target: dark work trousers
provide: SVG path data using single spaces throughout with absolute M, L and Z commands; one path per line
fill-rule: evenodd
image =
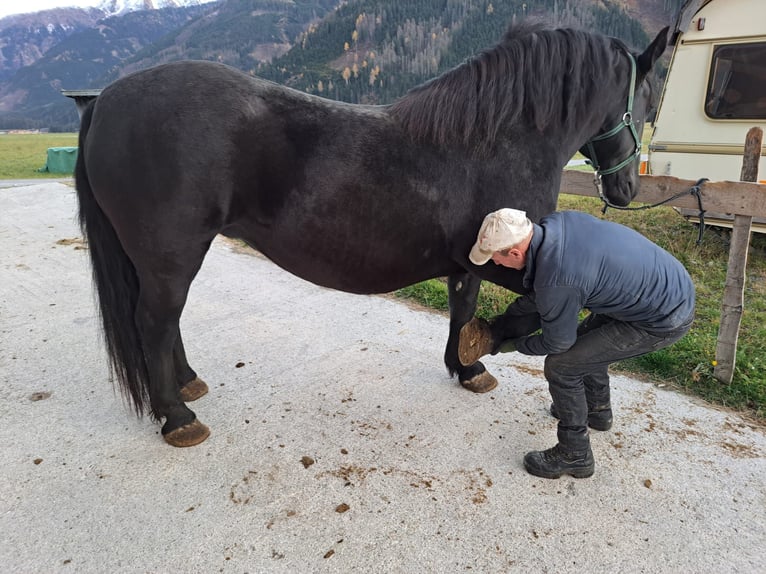
M 608 368 L 611 363 L 652 352 L 671 345 L 685 335 L 691 327 L 693 314 L 676 329 L 660 333 L 646 330 L 629 323 L 619 321 L 603 315 L 591 314 L 579 324 L 577 341 L 570 349 L 562 353 L 547 355 L 544 370 L 553 402 L 560 417 L 558 425 L 558 440 L 562 448 L 571 452 L 585 451 L 590 446 L 587 426 L 588 412 L 610 406 L 610 394 Z

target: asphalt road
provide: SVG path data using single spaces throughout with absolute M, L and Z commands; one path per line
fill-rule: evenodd
M 766 435 L 762 426 L 663 387 L 620 376 L 613 377 L 614 429 L 591 437 L 598 469 L 592 478 L 547 480 L 529 476 L 521 465 L 525 451 L 553 446 L 556 433 L 540 359 L 515 354 L 492 357 L 486 363 L 501 383 L 494 392 L 474 396 L 448 377 L 442 361 L 448 319 L 385 297 L 354 296 L 319 288 L 285 273 L 266 260 L 216 241 L 193 287 L 181 325 L 190 360 L 212 391 L 191 406 L 213 432 L 207 441 L 191 449 L 175 449 L 162 442 L 157 424 L 132 416 L 109 381 L 94 308 L 87 257 L 76 226 L 74 191 L 64 183 L 38 183 L 0 189 L 0 504 L 0 572 L 204 572 L 557 572 L 695 573 L 763 572 L 766 542 Z

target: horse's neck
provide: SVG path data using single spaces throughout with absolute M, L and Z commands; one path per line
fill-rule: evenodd
M 582 115 L 582 119 L 563 133 L 561 139 L 561 152 L 566 162 L 596 134 L 607 119 L 607 115 L 606 106 L 598 106 L 594 105 L 588 115 Z
M 544 171 L 563 168 L 585 141 L 580 142 L 582 130 L 573 129 L 565 130 L 561 127 L 547 129 L 541 132 L 531 127 L 525 134 L 514 134 L 510 139 L 511 144 L 509 152 L 514 162 L 519 162 L 518 158 L 524 158 L 539 171 Z

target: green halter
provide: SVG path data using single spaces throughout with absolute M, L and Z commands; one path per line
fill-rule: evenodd
M 621 122 L 613 128 L 602 134 L 594 137 L 585 144 L 590 156 L 589 162 L 596 172 L 596 178 L 599 184 L 602 176 L 615 173 L 634 161 L 641 153 L 641 143 L 632 118 L 632 113 L 635 89 L 636 71 L 636 64 L 635 59 L 632 54 L 628 53 L 628 57 L 631 64 L 631 75 L 626 112 L 623 116 Z M 593 142 L 605 140 L 616 135 L 624 128 L 628 128 L 635 142 L 635 148 L 633 153 L 628 157 L 615 166 L 605 169 L 601 169 L 597 159 Z

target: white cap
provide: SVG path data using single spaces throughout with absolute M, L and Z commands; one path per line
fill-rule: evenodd
M 482 223 L 477 240 L 470 252 L 469 258 L 475 265 L 482 265 L 491 259 L 494 252 L 501 251 L 516 246 L 529 236 L 532 231 L 532 222 L 526 217 L 526 212 L 509 208 L 503 208 L 487 215 Z

